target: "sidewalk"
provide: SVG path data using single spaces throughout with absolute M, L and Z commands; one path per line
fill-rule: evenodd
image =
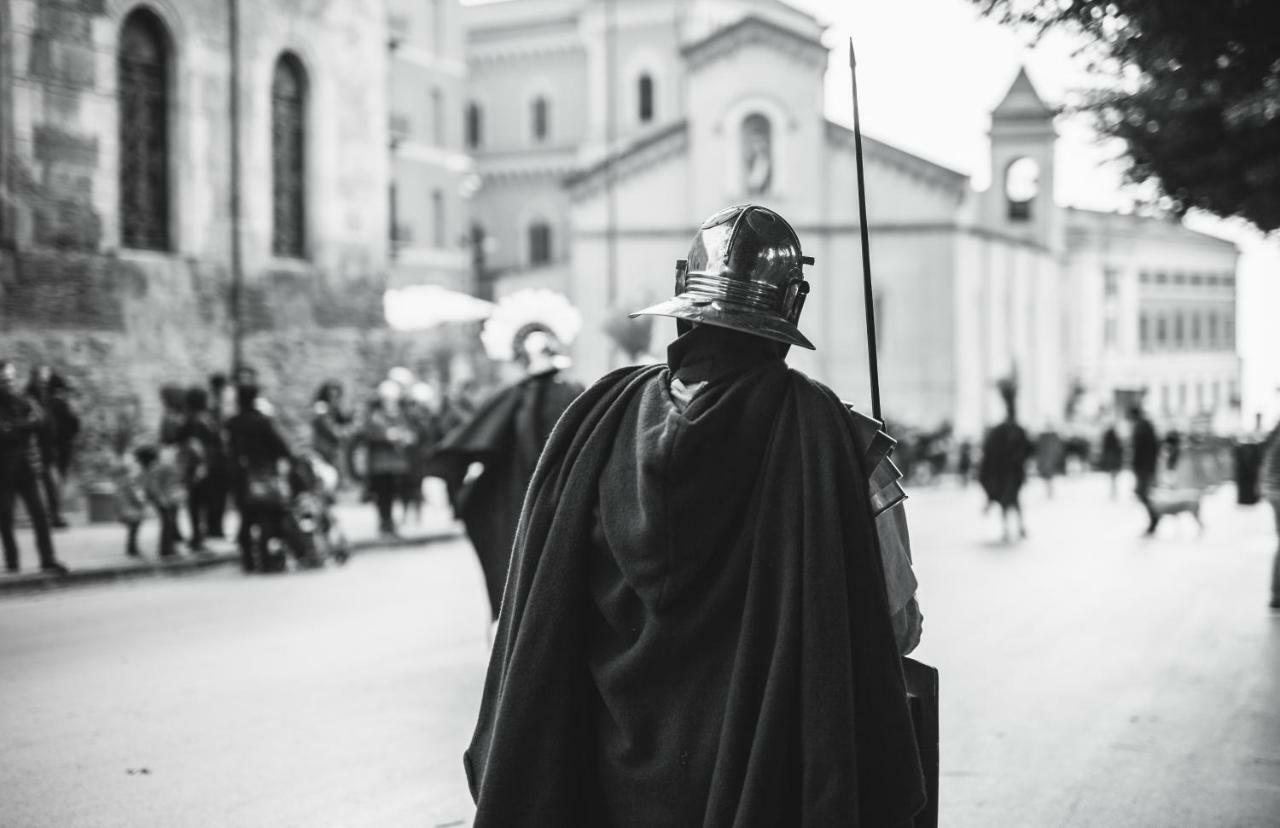
M 177 559 L 162 561 L 156 558 L 160 523 L 150 514 L 138 536 L 143 558 L 129 558 L 124 554 L 125 528 L 119 524 L 88 524 L 83 514 L 71 512 L 66 515 L 72 528 L 55 531 L 53 538 L 57 558 L 71 570 L 70 575 L 62 576 L 40 572 L 32 531 L 20 524 L 16 531 L 22 570 L 17 574 L 0 573 L 0 596 L 125 578 L 186 573 L 223 565 L 238 564 L 239 558 L 233 535 L 227 539 L 206 542 L 206 553 L 190 553 L 180 543 Z M 409 520 L 400 525 L 401 538 L 390 540 L 379 538 L 374 507 L 347 495 L 335 508 L 336 519 L 349 542 L 353 554 L 374 548 L 415 546 L 458 537 L 463 531 L 446 505 L 432 505 L 424 508 L 421 523 Z M 232 512 L 225 521 L 227 531 L 234 534 L 239 518 Z M 187 531 L 186 519 L 182 517 L 183 532 Z

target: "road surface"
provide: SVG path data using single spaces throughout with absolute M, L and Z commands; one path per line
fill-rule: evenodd
M 461 542 L 362 555 L 344 569 L 252 580 L 224 570 L 191 577 L 103 585 L 0 601 L 1 822 L 6 826 L 219 826 L 383 827 L 466 825 L 471 814 L 459 757 L 471 731 L 487 653 L 484 589 L 470 550 Z M 982 519 L 977 489 L 944 488 L 915 492 L 909 504 L 926 621 L 920 657 L 942 671 L 942 825 L 966 828 L 1045 826 L 1268 828 L 1280 827 L 1280 616 L 1266 610 L 1266 579 L 1275 542 L 1269 514 L 1234 506 L 1229 489 L 1209 498 L 1203 537 L 1188 523 L 1168 524 L 1154 541 L 1139 538 L 1144 516 L 1128 498 L 1112 504 L 1102 481 L 1090 478 L 1063 483 L 1052 502 L 1033 481 L 1027 495 L 1030 540 L 1015 546 L 1000 545 L 994 516 Z

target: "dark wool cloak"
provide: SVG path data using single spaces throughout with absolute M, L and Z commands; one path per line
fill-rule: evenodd
M 456 514 L 464 523 L 483 570 L 493 615 L 496 619 L 506 579 L 511 549 L 525 493 L 543 448 L 558 418 L 584 388 L 563 379 L 555 371 L 531 376 L 495 393 L 464 423 L 445 436 L 425 464 L 425 474 L 445 479 Z M 484 472 L 478 478 L 464 485 L 467 468 L 476 461 L 484 465 Z
M 698 328 L 672 345 L 667 366 L 622 369 L 604 377 L 569 408 L 550 439 L 525 501 L 478 723 L 465 763 L 480 826 L 896 826 L 907 823 L 924 802 L 923 784 L 887 602 L 885 582 L 853 416 L 829 389 L 788 368 L 770 343 L 713 328 Z M 668 391 L 673 373 L 687 387 L 706 382 L 683 411 Z

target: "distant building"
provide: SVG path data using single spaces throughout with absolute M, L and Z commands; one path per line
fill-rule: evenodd
M 391 157 L 390 206 L 391 272 L 394 285 L 433 283 L 465 292 L 474 289 L 470 230 L 465 211 L 472 163 L 464 148 L 464 132 L 469 128 L 463 98 L 466 69 L 460 12 L 457 0 L 386 0 L 389 54 L 388 98 Z
M 1239 406 L 1240 363 L 1236 350 L 1236 268 L 1238 251 L 1232 243 L 1191 231 L 1174 222 L 1136 216 L 1068 209 L 1068 291 L 1070 320 L 1069 379 L 1078 380 L 1094 404 L 1121 410 L 1126 402 L 1142 400 L 1150 414 L 1165 425 L 1185 427 L 1191 418 L 1204 414 L 1220 416 Z
M 239 241 L 242 278 L 239 302 L 245 355 L 284 417 L 307 417 L 310 395 L 324 376 L 352 379 L 380 352 L 369 336 L 380 327 L 388 258 L 387 43 L 382 4 L 239 2 L 238 53 L 233 57 L 228 0 L 68 3 L 11 0 L 0 4 L 0 354 L 26 365 L 44 362 L 69 375 L 96 436 L 131 410 L 149 432 L 156 414 L 155 390 L 162 382 L 201 383 L 209 373 L 231 369 L 234 239 Z M 240 175 L 232 175 L 232 72 L 237 72 Z M 239 217 L 233 213 L 233 194 L 239 193 Z
M 592 0 L 511 0 L 465 7 L 469 110 L 482 126 L 468 136 L 482 184 L 472 203 L 474 220 L 490 240 L 488 266 L 499 293 L 531 284 L 564 290 L 587 317 L 575 350 L 579 371 L 589 380 L 620 361 L 601 329 L 606 320 L 671 292 L 675 265 L 700 221 L 724 205 L 751 200 L 775 208 L 793 223 L 817 265 L 809 270 L 813 291 L 801 324 L 819 351 L 792 350 L 792 361 L 866 407 L 867 371 L 853 141 L 849 130 L 824 118 L 822 84 L 829 57 L 816 19 L 776 0 L 657 0 L 616 5 Z M 1035 427 L 1063 421 L 1071 404 L 1087 416 L 1125 390 L 1159 387 L 1177 374 L 1188 377 L 1186 412 L 1198 404 L 1226 406 L 1237 375 L 1225 313 L 1233 300 L 1234 247 L 1167 222 L 1063 209 L 1053 202 L 1055 115 L 1022 72 L 991 116 L 993 187 L 975 194 L 966 176 L 864 135 L 882 393 L 886 417 L 927 427 L 949 420 L 961 433 L 975 434 L 1001 414 L 995 382 L 1016 375 L 1021 417 Z M 1140 352 L 1136 332 L 1144 314 L 1184 326 L 1179 366 L 1166 368 L 1154 351 Z M 1161 292 L 1155 282 L 1140 285 L 1139 274 L 1171 273 L 1181 256 L 1180 273 L 1198 273 L 1199 291 Z M 655 349 L 674 334 L 674 325 L 656 323 Z M 1103 300 L 1109 272 L 1121 299 Z

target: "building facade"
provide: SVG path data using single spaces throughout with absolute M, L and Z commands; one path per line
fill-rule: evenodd
M 388 91 L 391 170 L 389 189 L 391 280 L 394 286 L 429 283 L 461 291 L 474 291 L 470 229 L 467 212 L 472 162 L 463 149 L 466 120 L 463 99 L 466 71 L 460 9 L 456 0 L 386 0 L 388 36 Z
M 1182 427 L 1201 416 L 1225 417 L 1239 407 L 1240 364 L 1236 346 L 1236 268 L 1238 251 L 1232 243 L 1191 231 L 1175 223 L 1146 217 L 1067 209 L 1069 259 L 1066 274 L 1071 313 L 1069 379 L 1080 384 L 1090 405 L 1120 409 L 1125 402 L 1143 399 L 1150 414 L 1165 426 Z
M 801 325 L 819 350 L 792 352 L 791 361 L 866 408 L 868 379 L 852 133 L 823 117 L 823 79 L 828 56 L 817 20 L 776 0 L 634 0 L 510 0 L 466 8 L 469 111 L 481 113 L 484 129 L 471 144 L 481 182 L 472 217 L 490 239 L 498 293 L 534 284 L 562 289 L 583 311 L 586 321 L 575 354 L 583 378 L 591 379 L 623 360 L 602 329 L 611 320 L 670 292 L 674 266 L 701 220 L 727 204 L 754 201 L 776 209 L 793 223 L 816 263 L 809 275 L 813 290 Z M 976 194 L 965 175 L 864 136 L 881 386 L 887 417 L 928 428 L 948 421 L 962 434 L 975 435 L 1003 414 L 995 383 L 1016 376 L 1021 418 L 1038 428 L 1074 415 L 1091 415 L 1125 389 L 1154 389 L 1194 364 L 1204 377 L 1206 404 L 1226 405 L 1235 375 L 1224 322 L 1201 321 L 1203 341 L 1174 367 L 1158 352 L 1095 347 L 1108 330 L 1090 297 L 1101 292 L 1126 232 L 1134 286 L 1123 307 L 1112 300 L 1116 339 L 1175 298 L 1138 282 L 1141 271 L 1173 273 L 1173 262 L 1198 250 L 1197 270 L 1221 280 L 1234 270 L 1235 248 L 1169 222 L 1064 209 L 1053 201 L 1056 114 L 1021 71 L 991 117 L 992 188 Z M 1191 306 L 1230 305 L 1233 295 L 1223 283 L 1181 295 L 1190 340 Z M 674 325 L 655 324 L 654 351 L 674 333 Z M 1208 325 L 1220 324 L 1218 346 L 1208 346 Z
M 324 376 L 352 377 L 385 346 L 377 338 L 388 259 L 387 25 L 381 5 L 325 1 L 312 3 L 133 0 L 78 2 L 6 0 L 0 6 L 0 354 L 26 367 L 44 363 L 69 376 L 87 420 L 89 441 L 137 421 L 149 432 L 157 413 L 156 388 L 165 383 L 200 384 L 210 372 L 230 370 L 235 339 L 285 417 L 307 417 L 309 395 Z

